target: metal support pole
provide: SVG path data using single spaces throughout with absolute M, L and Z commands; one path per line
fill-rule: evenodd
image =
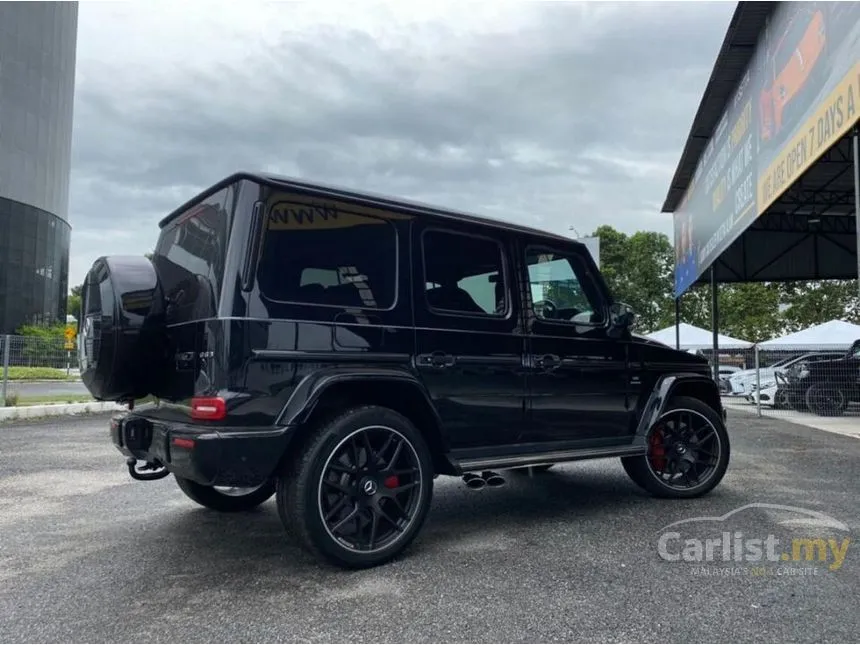
M 755 345 L 755 362 L 756 384 L 756 403 L 757 415 L 761 417 L 761 402 L 760 361 L 758 344 Z
M 11 336 L 7 334 L 4 336 L 3 349 L 3 357 L 2 361 L 3 369 L 2 388 L 2 396 L 0 396 L 0 406 L 5 406 L 7 398 L 8 370 L 9 366 L 10 354 Z
M 678 350 L 680 350 L 680 300 L 681 296 L 675 297 L 675 326 L 676 348 Z
M 854 189 L 855 223 L 857 243 L 857 279 L 858 295 L 860 295 L 860 143 L 857 142 L 860 137 L 860 126 L 855 125 L 853 129 L 853 155 Z
M 719 313 L 718 308 L 718 290 L 716 278 L 715 264 L 712 264 L 710 271 L 711 293 L 712 335 L 713 346 L 712 349 L 713 356 L 712 361 L 713 377 L 715 382 L 719 384 L 719 359 L 718 352 L 719 350 L 718 337 Z

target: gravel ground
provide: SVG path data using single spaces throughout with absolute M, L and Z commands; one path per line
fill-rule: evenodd
M 629 481 L 616 459 L 566 465 L 534 478 L 511 476 L 507 487 L 469 491 L 456 479 L 439 477 L 429 521 L 408 553 L 393 563 L 370 571 L 346 572 L 317 564 L 284 536 L 272 500 L 251 514 L 222 516 L 198 507 L 184 496 L 170 478 L 154 482 L 132 482 L 107 436 L 107 416 L 0 425 L 0 617 L 0 642 L 243 642 L 296 641 L 467 642 L 600 641 L 737 642 L 854 641 L 860 631 L 860 565 L 852 544 L 840 569 L 830 572 L 828 562 L 766 563 L 770 576 L 720 569 L 726 562 L 708 562 L 707 576 L 688 562 L 667 562 L 658 555 L 657 540 L 666 524 L 698 516 L 719 516 L 752 503 L 788 505 L 824 514 L 847 526 L 827 528 L 828 518 L 764 507 L 746 508 L 721 523 L 694 523 L 673 528 L 686 537 L 741 530 L 746 537 L 835 535 L 839 540 L 860 533 L 860 441 L 770 419 L 731 415 L 732 462 L 724 483 L 704 499 L 689 501 L 652 500 Z M 779 523 L 791 518 L 806 520 L 806 525 Z

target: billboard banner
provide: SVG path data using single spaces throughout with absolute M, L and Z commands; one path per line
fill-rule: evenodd
M 674 216 L 676 266 L 675 295 L 680 296 L 746 228 L 789 188 L 821 155 L 857 122 L 860 99 L 860 2 L 779 2 L 761 36 L 755 53 L 700 160 L 690 185 Z

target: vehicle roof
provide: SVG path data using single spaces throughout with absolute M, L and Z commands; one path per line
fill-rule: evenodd
M 195 196 L 163 218 L 159 224 L 162 228 L 180 214 L 203 199 L 229 185 L 244 179 L 266 185 L 296 190 L 328 197 L 381 206 L 424 215 L 489 226 L 515 232 L 525 233 L 580 246 L 585 249 L 585 245 L 574 239 L 539 229 L 461 211 L 435 206 L 400 198 L 340 187 L 319 182 L 313 182 L 274 174 L 240 171 L 226 177 Z

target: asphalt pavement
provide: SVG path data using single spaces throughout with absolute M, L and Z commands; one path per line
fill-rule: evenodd
M 721 486 L 699 501 L 654 500 L 630 482 L 616 459 L 566 465 L 534 478 L 510 477 L 508 487 L 471 491 L 452 478 L 437 478 L 433 506 L 425 528 L 408 552 L 395 562 L 373 570 L 350 572 L 319 565 L 285 537 L 272 500 L 252 513 L 226 516 L 202 509 L 183 496 L 171 478 L 150 482 L 132 482 L 107 437 L 107 416 L 0 425 L 0 617 L 0 642 L 248 642 L 295 641 L 464 642 L 487 641 L 852 642 L 860 632 L 860 556 L 850 544 L 841 566 L 831 571 L 828 562 L 769 563 L 756 574 L 743 563 L 665 561 L 658 553 L 658 537 L 674 530 L 692 540 L 694 522 L 663 530 L 670 523 L 700 516 L 719 516 L 742 509 L 717 527 L 762 539 L 770 535 L 806 536 L 837 530 L 840 539 L 860 533 L 860 441 L 855 438 L 734 413 L 730 418 L 733 449 L 730 470 Z M 799 509 L 744 507 L 754 502 Z
M 16 392 L 22 397 L 37 397 L 56 396 L 60 397 L 70 395 L 87 395 L 89 392 L 81 381 L 10 381 L 8 385 L 9 391 Z

